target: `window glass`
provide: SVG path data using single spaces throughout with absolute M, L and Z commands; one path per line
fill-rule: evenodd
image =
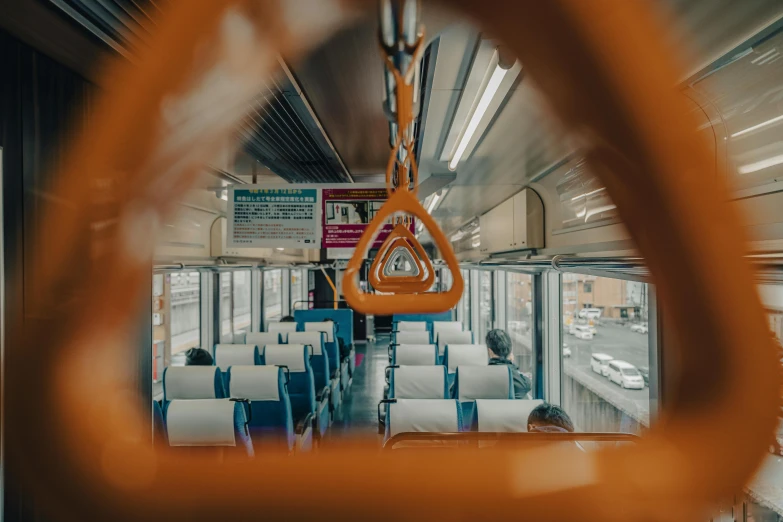
M 562 405 L 580 431 L 641 433 L 649 424 L 650 412 L 649 392 L 648 286 L 644 283 L 564 272 L 562 279 L 563 329 L 563 346 Z
M 783 285 L 775 284 L 759 285 L 759 290 L 762 301 L 766 309 L 770 329 L 779 344 L 781 351 L 781 363 L 783 366 Z M 783 446 L 783 421 L 778 426 L 777 440 L 778 447 L 774 449 L 781 455 L 783 455 L 783 449 L 780 448 Z
M 250 270 L 232 271 L 233 285 L 233 307 L 232 311 L 233 325 L 233 332 L 235 336 L 250 330 L 251 318 L 251 274 Z
M 264 309 L 264 325 L 270 322 L 279 321 L 282 317 L 282 273 L 280 269 L 274 270 L 267 270 L 263 272 L 263 297 Z
M 464 329 L 471 329 L 470 302 L 470 270 L 461 270 L 464 283 L 464 287 L 462 296 L 457 306 L 458 308 L 458 319 L 462 321 Z
M 305 301 L 304 291 L 303 270 L 293 269 L 290 272 L 290 291 L 291 311 L 299 309 L 307 309 L 306 304 L 302 301 Z
M 493 318 L 494 312 L 493 308 L 494 302 L 493 273 L 487 270 L 483 270 L 478 273 L 479 289 L 479 328 L 477 342 L 482 342 L 486 335 L 493 328 Z
M 184 353 L 189 348 L 201 346 L 201 297 L 200 274 L 196 272 L 154 273 L 152 290 L 153 306 L 152 322 L 153 326 L 153 396 L 159 399 L 162 394 L 162 377 L 164 368 L 171 365 L 182 366 L 186 363 Z
M 219 277 L 220 307 L 220 316 L 219 316 L 221 327 L 220 338 L 221 342 L 228 343 L 233 342 L 232 319 L 232 272 L 220 272 Z
M 532 301 L 533 297 L 532 288 L 532 275 L 509 272 L 506 275 L 506 297 L 507 303 L 506 314 L 508 329 L 512 342 L 512 350 L 515 360 L 521 372 L 532 375 L 534 367 L 533 359 L 532 330 Z

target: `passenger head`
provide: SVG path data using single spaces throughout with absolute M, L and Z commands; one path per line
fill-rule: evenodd
M 546 428 L 556 428 L 570 432 L 574 432 L 574 426 L 569 416 L 563 409 L 558 406 L 546 403 L 543 403 L 532 410 L 528 418 L 528 431 L 534 432 L 537 431 L 550 431 Z
M 504 330 L 498 329 L 493 329 L 488 332 L 485 339 L 485 342 L 489 351 L 490 357 L 494 357 L 502 359 L 511 359 L 513 358 L 511 353 L 512 345 L 510 337 Z
M 291 322 L 295 322 L 295 320 L 293 316 L 288 315 L 281 318 L 280 322 L 288 323 Z
M 186 366 L 209 366 L 213 365 L 213 359 L 209 352 L 201 348 L 191 348 L 185 352 L 186 360 Z

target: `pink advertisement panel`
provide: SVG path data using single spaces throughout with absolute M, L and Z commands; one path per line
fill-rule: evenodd
M 387 199 L 386 188 L 360 188 L 335 188 L 322 190 L 323 220 L 322 248 L 355 248 L 361 236 L 370 223 Z M 377 236 L 372 248 L 379 248 L 393 228 L 393 224 L 385 224 Z M 410 229 L 413 233 L 415 227 L 415 222 Z

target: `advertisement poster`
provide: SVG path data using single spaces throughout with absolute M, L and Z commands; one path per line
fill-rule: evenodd
M 387 193 L 385 187 L 375 188 L 357 188 L 326 188 L 322 189 L 323 219 L 323 234 L 322 247 L 329 249 L 336 249 L 355 248 L 360 238 L 387 198 Z M 390 223 L 384 225 L 371 248 L 379 248 L 394 226 Z M 410 230 L 413 231 L 416 224 L 412 224 Z
M 305 248 L 319 248 L 321 241 L 321 213 L 320 190 L 307 185 L 288 185 L 284 187 L 267 187 L 256 185 L 230 185 L 228 197 L 228 232 L 227 245 L 231 247 L 269 248 L 274 247 Z

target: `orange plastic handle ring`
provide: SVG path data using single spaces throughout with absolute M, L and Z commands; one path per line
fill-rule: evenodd
M 390 315 L 396 313 L 435 313 L 451 310 L 459 301 L 463 293 L 464 285 L 458 262 L 449 242 L 434 220 L 416 198 L 409 191 L 396 191 L 381 208 L 361 237 L 354 253 L 347 266 L 343 283 L 343 290 L 348 305 L 363 314 Z M 369 247 L 377 231 L 393 214 L 403 212 L 419 218 L 430 233 L 452 274 L 453 283 L 450 289 L 444 293 L 405 294 L 393 295 L 375 295 L 361 292 L 358 287 L 358 279 L 362 264 Z
M 434 270 L 429 258 L 421 245 L 404 225 L 397 225 L 382 246 L 371 266 L 369 277 L 370 284 L 376 289 L 384 292 L 407 293 L 425 292 L 431 288 L 435 278 Z M 390 261 L 391 257 L 397 246 L 404 248 L 409 252 L 419 268 L 419 276 L 386 276 L 383 270 Z M 404 232 L 397 231 L 401 228 Z

